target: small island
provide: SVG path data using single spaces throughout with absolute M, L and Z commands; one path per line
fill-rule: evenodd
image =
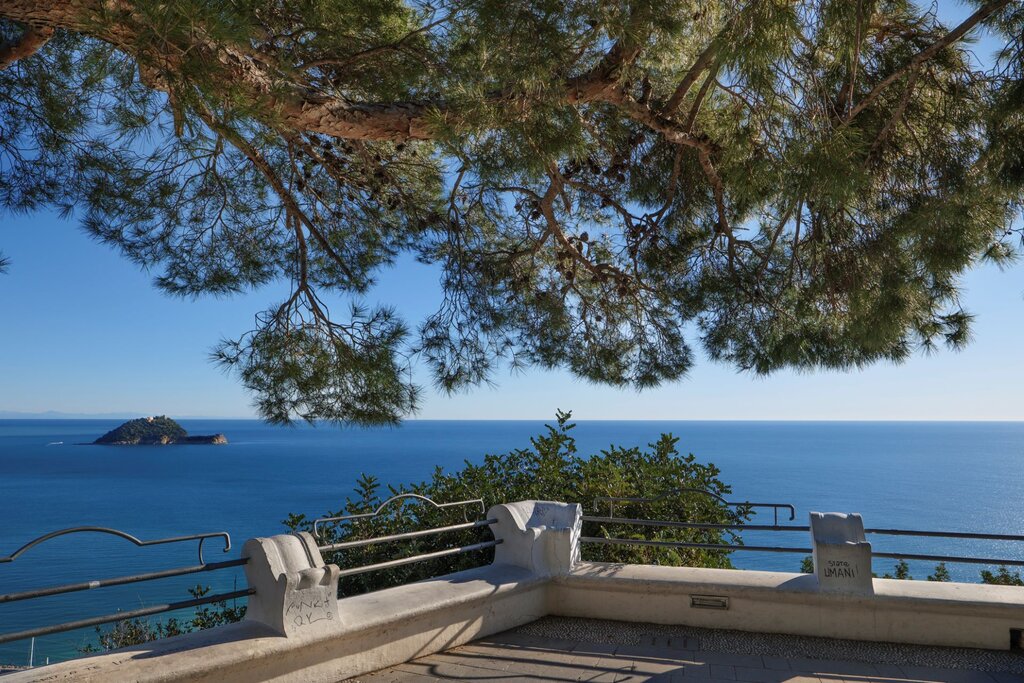
M 227 444 L 227 439 L 222 433 L 208 436 L 189 436 L 186 430 L 175 421 L 167 416 L 157 416 L 130 420 L 92 442 L 96 445 L 168 445 L 191 444 Z

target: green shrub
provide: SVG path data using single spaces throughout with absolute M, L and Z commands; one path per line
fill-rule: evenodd
M 908 564 L 905 559 L 900 559 L 896 564 L 894 568 L 894 574 L 887 573 L 881 578 L 903 580 L 913 580 Z
M 159 639 L 240 621 L 244 617 L 246 606 L 235 603 L 229 604 L 225 600 L 196 607 L 192 618 L 183 623 L 174 617 L 161 621 L 139 618 L 120 621 L 105 630 L 96 626 L 98 645 L 88 644 L 79 649 L 82 653 L 91 653 L 116 649 L 141 644 Z M 210 592 L 210 586 L 197 585 L 187 590 L 193 598 L 201 598 Z
M 1019 572 L 1015 571 L 1011 573 L 1005 565 L 1000 565 L 995 573 L 987 570 L 980 571 L 982 582 L 986 584 L 1017 586 L 1024 586 L 1024 579 L 1022 579 Z
M 927 581 L 940 582 L 950 582 L 951 578 L 948 570 L 944 562 L 941 562 L 936 565 L 934 573 L 927 577 Z
M 665 433 L 645 449 L 614 446 L 588 457 L 578 455 L 570 413 L 558 411 L 556 425 L 547 425 L 544 432 L 530 440 L 530 446 L 498 455 L 486 455 L 480 465 L 467 462 L 461 470 L 448 474 L 438 468 L 428 481 L 389 488 L 385 497 L 376 478 L 364 474 L 342 508 L 325 516 L 372 512 L 390 495 L 413 492 L 440 502 L 482 498 L 485 505 L 533 499 L 580 503 L 587 514 L 606 516 L 607 507 L 594 505 L 598 497 L 653 497 L 679 488 L 703 489 L 722 497 L 732 490 L 719 479 L 720 471 L 714 465 L 698 463 L 693 455 L 679 455 L 677 438 Z M 481 518 L 480 510 L 437 509 L 427 504 L 405 504 L 387 508 L 377 517 L 321 528 L 324 544 L 363 539 Z M 618 503 L 615 516 L 740 525 L 750 517 L 749 509 L 731 509 L 711 496 L 684 492 L 647 503 Z M 480 529 L 419 538 L 411 541 L 366 546 L 325 554 L 325 561 L 349 568 L 491 539 L 488 529 Z M 352 595 L 485 564 L 493 559 L 492 549 L 347 577 L 341 584 L 340 595 Z M 719 550 L 598 545 L 584 545 L 584 559 L 598 561 L 730 568 L 729 553 Z M 741 542 L 735 533 L 719 530 L 670 529 L 587 522 L 583 527 L 584 536 L 706 543 Z M 284 522 L 291 530 L 310 530 L 312 522 L 303 515 L 292 515 Z

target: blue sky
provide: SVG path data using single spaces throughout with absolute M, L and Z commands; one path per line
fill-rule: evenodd
M 96 413 L 165 413 L 175 416 L 252 417 L 249 398 L 237 382 L 206 360 L 210 348 L 222 337 L 234 337 L 252 327 L 254 315 L 284 295 L 284 289 L 273 287 L 233 298 L 189 300 L 170 298 L 151 287 L 151 277 L 109 248 L 92 242 L 77 226 L 75 219 L 63 220 L 48 212 L 0 218 L 0 249 L 13 260 L 9 274 L 0 277 L 0 411 Z M 966 276 L 964 306 L 977 316 L 974 342 L 964 351 L 921 355 L 902 365 L 877 365 L 863 371 L 804 373 L 784 372 L 765 378 L 737 373 L 732 367 L 701 360 L 686 380 L 642 393 L 589 385 L 561 372 L 532 371 L 497 376 L 498 388 L 483 387 L 450 398 L 430 390 L 427 373 L 418 373 L 427 390 L 419 419 L 547 419 L 559 408 L 573 410 L 578 419 L 961 420 L 1024 420 L 1024 366 L 1016 358 L 1024 329 L 1024 265 L 1002 271 L 987 265 Z M 413 326 L 435 307 L 440 298 L 436 272 L 410 260 L 383 274 L 368 303 L 394 304 Z M 939 11 L 950 25 L 970 12 L 970 7 L 946 2 Z M 985 40 L 975 48 L 982 60 L 990 45 Z
M 206 360 L 209 349 L 220 337 L 237 335 L 250 327 L 255 313 L 282 294 L 272 288 L 232 298 L 188 300 L 167 297 L 151 287 L 151 276 L 83 233 L 73 219 L 65 221 L 47 213 L 7 217 L 0 225 L 0 245 L 13 262 L 9 274 L 0 277 L 0 411 L 57 411 L 81 413 L 164 413 L 180 416 L 252 416 L 249 398 L 237 382 Z M 497 389 L 483 387 L 450 398 L 428 390 L 419 419 L 547 419 L 559 408 L 573 410 L 579 419 L 802 419 L 1015 420 L 1024 418 L 1020 389 L 1024 384 L 1024 365 L 1015 358 L 1024 332 L 1024 263 L 1004 271 L 984 266 L 966 276 L 964 304 L 976 315 L 975 340 L 966 351 L 919 356 L 900 366 L 880 365 L 862 371 L 803 374 L 786 371 L 763 379 L 735 372 L 734 368 L 702 360 L 686 380 L 641 394 L 585 384 L 565 373 L 531 370 L 519 375 L 499 374 Z M 370 302 L 395 303 L 413 322 L 432 309 L 439 296 L 436 274 L 423 265 L 407 262 L 383 274 Z

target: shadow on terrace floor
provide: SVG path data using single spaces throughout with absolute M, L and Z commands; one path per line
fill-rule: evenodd
M 954 683 L 1024 683 L 1024 657 L 1021 653 L 898 645 L 678 627 L 562 618 L 545 618 L 523 627 L 352 680 L 362 683 L 419 683 L 432 680 L 497 682 L 512 681 L 582 681 L 627 683 L 689 681 L 745 681 L 751 683 L 917 683 L 935 681 Z

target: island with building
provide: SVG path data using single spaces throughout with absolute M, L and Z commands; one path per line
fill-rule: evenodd
M 174 420 L 166 416 L 155 416 L 129 420 L 113 430 L 108 432 L 94 441 L 94 445 L 137 445 L 226 444 L 227 440 L 224 434 L 190 436 L 184 428 Z

